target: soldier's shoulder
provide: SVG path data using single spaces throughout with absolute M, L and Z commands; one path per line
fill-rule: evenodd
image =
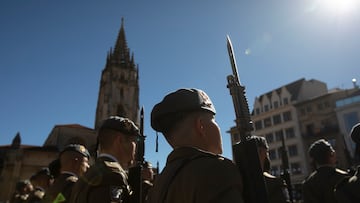
M 114 183 L 116 185 L 115 183 L 123 184 L 126 180 L 126 176 L 127 177 L 126 173 L 117 162 L 109 161 L 104 161 L 100 163 L 97 163 L 88 169 L 88 170 L 85 175 L 82 179 L 85 179 L 86 182 L 90 183 L 90 185 L 95 185 L 110 184 Z
M 207 154 L 205 155 L 198 157 L 200 158 L 195 159 L 194 164 L 195 165 L 200 168 L 207 168 L 208 170 L 212 170 L 220 172 L 223 171 L 230 171 L 236 169 L 236 167 L 234 163 L 230 160 L 225 157 L 219 155 Z
M 337 168 L 334 170 L 339 174 L 343 175 L 347 175 L 349 174 L 345 171 Z
M 303 183 L 310 181 L 318 176 L 318 171 L 314 170 L 316 171 L 314 171 L 307 176 L 304 180 Z
M 70 176 L 66 178 L 66 182 L 70 182 L 74 183 L 78 181 L 78 177 L 74 176 Z
M 264 172 L 263 174 L 265 178 L 272 179 L 277 179 L 279 178 L 267 172 Z
M 272 185 L 272 186 L 277 185 L 280 187 L 286 185 L 284 180 L 279 177 L 277 177 L 273 175 L 266 172 L 263 173 L 266 183 Z

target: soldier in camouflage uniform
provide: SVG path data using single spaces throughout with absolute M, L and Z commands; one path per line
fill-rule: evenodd
M 50 173 L 49 169 L 47 168 L 43 168 L 41 169 L 31 176 L 30 180 L 32 184 L 34 187 L 34 189 L 30 194 L 27 202 L 32 203 L 39 203 L 43 201 L 45 194 L 46 190 L 52 185 L 54 180 Z
M 86 172 L 89 167 L 89 163 L 90 155 L 87 149 L 83 145 L 75 144 L 70 144 L 63 149 L 60 153 L 59 157 L 60 163 L 60 174 L 56 177 L 52 186 L 46 191 L 45 202 L 64 202 L 64 203 L 69 201 L 73 185 L 77 182 L 78 178 L 82 176 Z
M 98 146 L 99 154 L 95 163 L 84 175 L 74 186 L 71 195 L 70 202 L 86 203 L 105 202 L 128 202 L 129 197 L 132 193 L 131 189 L 128 183 L 128 177 L 126 171 L 132 164 L 135 158 L 136 142 L 140 135 L 138 127 L 129 119 L 121 117 L 113 116 L 103 122 L 98 133 Z
M 11 198 L 10 203 L 23 203 L 27 202 L 29 195 L 33 190 L 33 186 L 29 180 L 21 180 L 16 183 L 15 191 Z
M 303 183 L 303 197 L 304 203 L 335 203 L 337 202 L 335 198 L 334 189 L 336 184 L 348 175 L 347 172 L 340 170 L 335 167 L 336 163 L 336 155 L 335 151 L 329 142 L 323 139 L 320 139 L 312 144 L 309 149 L 309 155 L 313 160 L 317 169 L 305 179 Z
M 183 203 L 187 202 L 198 203 L 215 202 L 219 203 L 224 202 L 243 202 L 242 191 L 242 179 L 240 173 L 232 161 L 221 156 L 222 152 L 222 144 L 220 130 L 215 120 L 215 109 L 210 99 L 204 91 L 197 89 L 181 89 L 167 95 L 161 102 L 155 105 L 151 113 L 151 125 L 154 130 L 161 132 L 173 149 L 167 159 L 166 165 L 162 172 L 155 179 L 154 185 L 150 190 L 148 200 L 149 203 Z

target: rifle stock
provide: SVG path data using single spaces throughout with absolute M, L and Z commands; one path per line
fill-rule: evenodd
M 236 61 L 229 36 L 227 36 L 227 46 L 231 64 L 233 73 L 227 77 L 228 83 L 227 88 L 229 88 L 230 94 L 232 96 L 236 117 L 236 128 L 240 136 L 240 142 L 234 145 L 233 146 L 233 152 L 234 160 L 243 178 L 244 197 L 244 201 L 248 203 L 267 203 L 268 199 L 266 185 L 264 180 L 263 173 L 260 163 L 256 141 L 254 139 L 250 139 L 253 128 L 247 101 L 245 94 L 245 87 L 241 85 L 237 71 Z
M 142 170 L 144 162 L 145 143 L 144 128 L 144 110 L 142 106 L 140 113 L 140 127 L 139 125 L 140 131 L 140 135 L 141 135 L 137 141 L 135 166 L 129 169 L 129 183 L 132 189 L 133 193 L 130 197 L 130 202 L 133 203 L 141 203 L 143 202 L 143 198 L 142 177 Z

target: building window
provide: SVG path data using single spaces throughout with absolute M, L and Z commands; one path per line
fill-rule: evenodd
M 290 157 L 297 156 L 298 154 L 298 149 L 296 145 L 292 145 L 288 146 L 288 153 Z
M 267 118 L 265 118 L 264 121 L 264 127 L 270 127 L 271 125 L 271 118 L 269 117 Z
M 277 148 L 277 152 L 278 158 L 280 158 L 282 154 L 282 147 L 278 147 L 280 148 Z
M 120 97 L 123 98 L 124 96 L 124 91 L 122 87 L 120 90 Z
M 312 107 L 311 106 L 307 106 L 306 109 L 307 112 L 310 113 L 312 112 Z
M 289 103 L 288 98 L 284 98 L 283 101 L 284 105 L 287 105 Z
M 330 106 L 330 104 L 327 100 L 325 103 L 324 101 L 324 106 L 327 108 L 331 107 Z
M 270 160 L 275 160 L 277 158 L 276 151 L 277 150 L 272 149 L 270 150 L 269 151 L 269 156 Z
M 279 103 L 280 102 L 276 101 L 274 103 L 274 107 L 276 110 L 279 106 Z
M 258 108 L 257 107 L 255 111 L 257 116 L 258 115 L 260 114 L 260 109 Z
M 320 112 L 321 111 L 325 108 L 324 107 L 323 103 L 319 103 L 317 106 L 317 108 Z
M 264 108 L 265 112 L 269 111 L 269 105 L 264 105 Z
M 289 121 L 293 120 L 292 119 L 291 112 L 289 111 L 285 112 L 284 111 L 283 116 L 284 122 Z
M 274 125 L 280 124 L 281 122 L 281 115 L 279 114 L 273 116 L 273 121 Z
M 295 162 L 297 163 L 292 163 L 290 164 L 291 172 L 293 175 L 300 174 L 302 174 L 302 171 L 300 163 L 299 163 Z
M 255 129 L 258 130 L 262 129 L 262 121 L 260 120 L 261 121 L 256 121 L 255 124 Z
M 293 138 L 295 137 L 295 133 L 294 128 L 289 128 L 285 129 L 286 138 L 288 139 Z
M 307 124 L 306 126 L 306 130 L 307 136 L 314 136 L 315 132 L 314 128 L 315 130 L 314 124 L 310 123 L 312 124 Z
M 273 134 L 271 133 L 269 133 L 265 135 L 265 137 L 268 143 L 272 143 L 274 140 Z
M 300 110 L 300 114 L 301 116 L 305 116 L 306 114 L 306 112 L 304 108 L 301 108 Z
M 276 141 L 281 141 L 283 136 L 283 131 L 281 130 L 275 132 L 275 137 Z

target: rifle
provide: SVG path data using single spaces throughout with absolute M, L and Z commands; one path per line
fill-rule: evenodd
M 286 183 L 289 196 L 289 199 L 291 203 L 293 202 L 293 198 L 292 189 L 291 180 L 289 170 L 289 161 L 286 148 L 285 143 L 284 135 L 281 136 L 282 144 L 281 150 L 282 152 L 281 156 L 282 164 L 282 172 L 281 177 L 285 182 Z
M 142 177 L 142 170 L 144 162 L 145 143 L 144 128 L 144 108 L 142 107 L 140 111 L 140 124 L 139 128 L 140 132 L 140 136 L 138 140 L 137 141 L 135 166 L 129 169 L 129 183 L 133 191 L 132 195 L 130 197 L 130 202 L 135 203 L 142 203 L 143 201 Z
M 240 142 L 234 145 L 233 146 L 233 152 L 234 160 L 243 178 L 243 182 L 244 194 L 243 193 L 244 202 L 251 203 L 267 203 L 268 199 L 266 185 L 263 175 L 263 171 L 260 164 L 257 145 L 255 139 L 250 139 L 253 128 L 252 122 L 250 116 L 247 100 L 245 94 L 245 87 L 241 85 L 238 75 L 237 70 L 236 62 L 231 42 L 229 36 L 227 36 L 227 46 L 233 74 L 228 76 L 227 77 L 229 91 L 233 101 L 236 117 L 236 127 L 240 136 Z

